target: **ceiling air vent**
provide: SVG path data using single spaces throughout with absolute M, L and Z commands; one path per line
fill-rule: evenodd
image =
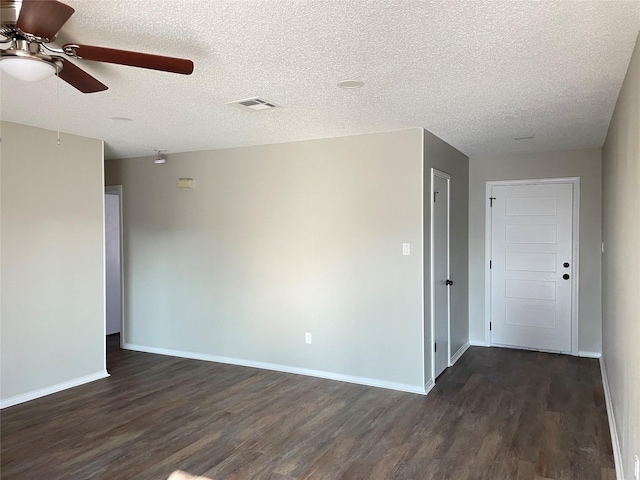
M 278 106 L 272 102 L 257 97 L 249 98 L 231 102 L 228 102 L 227 105 L 231 105 L 244 110 L 252 111 L 265 110 L 275 108 Z

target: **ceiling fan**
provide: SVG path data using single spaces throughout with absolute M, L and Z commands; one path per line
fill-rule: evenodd
M 78 44 L 66 44 L 60 49 L 47 45 L 55 39 L 58 32 L 75 11 L 72 7 L 56 0 L 0 0 L 1 23 L 0 28 L 0 43 L 9 44 L 8 48 L 0 48 L 0 69 L 19 79 L 29 81 L 42 80 L 56 74 L 63 80 L 83 93 L 91 93 L 106 90 L 107 86 L 68 60 L 67 56 L 77 59 L 125 65 L 188 75 L 193 72 L 193 62 L 190 60 L 101 47 Z

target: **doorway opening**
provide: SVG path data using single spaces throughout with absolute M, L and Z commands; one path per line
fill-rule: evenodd
M 105 328 L 106 336 L 111 338 L 111 344 L 115 336 L 119 337 L 118 342 L 121 346 L 123 339 L 123 295 L 122 272 L 122 204 L 121 200 L 122 194 L 122 186 L 105 186 L 105 300 L 105 320 L 106 324 Z

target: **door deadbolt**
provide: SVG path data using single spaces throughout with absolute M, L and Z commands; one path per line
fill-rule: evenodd
M 570 278 L 569 274 L 564 274 L 563 277 L 563 279 L 568 280 Z
M 564 262 L 563 266 L 566 268 L 567 268 L 571 265 L 567 262 Z

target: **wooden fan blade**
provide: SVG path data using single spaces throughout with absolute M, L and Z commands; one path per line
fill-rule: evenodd
M 52 40 L 60 29 L 75 11 L 72 7 L 55 0 L 23 0 L 22 5 L 18 19 L 16 23 L 16 27 L 25 33 L 29 33 L 38 37 Z
M 70 50 L 74 52 L 77 57 L 86 60 L 118 64 L 163 71 L 188 75 L 193 72 L 194 65 L 191 60 L 142 53 L 108 48 L 84 45 L 70 44 L 63 47 L 65 51 Z
M 60 78 L 83 93 L 92 93 L 107 90 L 108 87 L 92 76 L 66 59 L 60 57 L 56 57 L 63 61 L 63 68 L 58 73 L 59 78 Z

